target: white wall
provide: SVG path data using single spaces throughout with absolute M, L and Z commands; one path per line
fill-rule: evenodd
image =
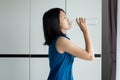
M 29 54 L 29 6 L 30 8 L 29 0 L 0 0 L 0 54 Z M 29 59 L 27 58 L 4 58 L 0 57 L 0 80 L 29 80 Z
M 102 33 L 102 25 L 101 27 L 102 23 L 101 19 L 102 13 L 101 15 L 102 7 L 102 1 L 100 0 L 67 0 L 67 12 L 69 18 L 71 18 L 69 19 L 73 21 L 72 29 L 68 31 L 68 35 L 70 36 L 71 40 L 75 42 L 78 45 L 83 48 L 85 48 L 84 39 L 83 35 L 76 23 L 75 21 L 76 17 L 86 17 L 88 25 L 89 32 L 91 37 L 94 49 L 95 54 L 101 54 L 101 45 L 102 35 L 101 37 Z
M 42 23 L 42 19 L 43 15 L 45 12 L 46 11 L 51 8 L 55 7 L 59 7 L 65 9 L 65 1 L 59 0 L 52 1 L 54 0 L 50 1 L 51 0 L 31 0 L 31 39 L 30 37 L 31 43 L 30 41 L 31 45 L 30 48 L 31 46 L 31 53 L 34 54 L 49 54 L 46 52 L 48 52 L 47 48 L 49 48 L 47 46 L 43 46 L 44 41 L 43 28 Z
M 0 53 L 7 54 L 22 53 L 22 54 L 26 53 L 25 54 L 29 52 L 29 9 L 30 3 L 29 5 L 29 0 L 0 0 Z
M 118 5 L 117 10 L 118 8 L 117 19 L 117 65 L 116 68 L 117 66 L 116 71 L 116 80 L 120 80 L 120 75 L 119 77 L 120 73 L 120 0 L 118 0 Z
M 88 26 L 92 40 L 93 40 L 93 45 L 95 49 L 95 54 L 101 54 L 101 39 L 102 41 L 101 34 L 102 32 L 101 27 L 102 29 L 101 22 L 101 10 L 102 6 L 101 4 L 101 0 L 91 0 L 93 1 L 85 0 L 67 0 L 66 11 L 67 9 L 67 14 L 69 18 L 75 21 L 75 18 L 78 17 L 86 17 L 90 19 L 89 22 L 91 21 L 92 19 L 93 24 L 88 23 Z M 42 27 L 43 27 L 41 23 L 42 23 L 42 19 L 43 15 L 44 12 L 52 7 L 59 7 L 65 9 L 65 2 L 60 0 L 49 2 L 48 0 L 44 0 L 42 3 L 40 0 L 32 0 L 31 5 L 32 6 L 31 11 L 31 28 L 32 26 L 31 33 L 31 48 L 32 54 L 48 54 L 47 50 L 48 52 L 46 45 L 45 48 L 42 44 L 44 43 L 43 31 Z M 75 80 L 89 80 L 87 79 L 94 80 L 101 80 L 101 58 L 97 58 L 92 62 L 83 60 L 76 58 L 75 59 L 73 67 L 73 72 Z M 47 79 L 49 72 L 48 58 L 47 60 L 46 58 L 38 59 L 32 58 L 31 61 L 31 79 L 34 80 L 43 80 Z M 73 21 L 73 27 L 69 32 L 68 30 L 67 34 L 71 39 L 74 42 L 81 47 L 84 48 L 84 42 L 82 34 L 80 31 L 79 27 Z M 93 23 L 97 21 L 97 23 L 95 24 Z M 88 77 L 85 76 L 87 75 Z M 60 3 L 57 3 L 58 2 Z M 38 17 L 39 16 L 41 17 Z
M 53 1 L 45 0 L 0 0 L 0 54 L 48 54 L 48 48 L 47 46 L 43 46 L 44 41 L 42 25 L 42 21 L 43 13 L 47 10 L 53 7 L 59 7 L 64 9 L 65 11 L 65 5 L 66 7 L 67 14 L 70 19 L 75 20 L 75 17 L 86 17 L 92 20 L 93 24 L 88 24 L 88 26 L 93 43 L 95 50 L 95 54 L 101 54 L 101 39 L 102 41 L 101 34 L 102 30 L 101 29 L 101 0 L 91 0 L 93 1 L 87 0 L 66 0 L 67 4 L 66 5 L 65 1 L 59 0 L 51 0 Z M 0 62 L 2 66 L 0 66 L 0 80 L 29 80 L 29 76 L 31 80 L 46 80 L 48 76 L 49 71 L 49 67 L 48 58 L 32 58 L 28 59 L 24 58 L 20 59 L 16 58 L 12 59 L 13 58 L 2 58 L 1 57 Z M 101 58 L 97 58 L 93 61 L 91 62 L 75 58 L 74 64 L 73 67 L 73 71 L 75 80 L 101 80 Z M 72 40 L 81 47 L 84 48 L 84 42 L 82 34 L 79 30 L 77 25 L 73 22 L 73 27 L 70 31 L 66 32 L 71 39 Z M 97 23 L 93 23 L 97 21 Z M 30 72 L 30 77 L 29 75 Z M 86 76 L 87 73 L 87 78 Z
M 68 33 L 69 37 L 77 44 L 81 47 L 84 48 L 84 39 L 81 32 L 78 27 L 75 23 L 75 18 L 78 17 L 86 17 L 89 22 L 88 26 L 90 34 L 92 39 L 95 52 L 95 54 L 101 54 L 101 41 L 102 37 L 101 36 L 102 32 L 101 28 L 102 30 L 101 23 L 102 25 L 101 18 L 102 4 L 101 2 L 103 1 L 99 0 L 91 0 L 93 1 L 85 0 L 80 0 L 82 1 L 76 0 L 67 0 L 66 11 L 67 9 L 67 14 L 70 19 L 74 21 L 73 24 L 74 29 L 73 27 L 69 32 L 68 30 Z M 65 1 L 58 0 L 56 1 L 49 1 L 43 0 L 45 1 L 37 0 L 31 0 L 31 34 L 30 38 L 31 42 L 30 41 L 31 45 L 31 53 L 34 54 L 47 54 L 47 48 L 49 47 L 43 46 L 44 40 L 43 29 L 42 22 L 42 18 L 45 11 L 53 7 L 59 7 L 64 9 L 65 11 Z M 80 36 L 75 36 L 78 35 Z
M 27 58 L 0 58 L 0 80 L 29 80 L 29 59 Z

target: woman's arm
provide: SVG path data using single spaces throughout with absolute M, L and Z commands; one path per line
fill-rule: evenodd
M 94 58 L 94 54 L 92 45 L 88 31 L 86 24 L 86 23 L 85 19 L 81 18 L 82 19 L 76 19 L 76 21 L 80 28 L 83 33 L 85 41 L 86 48 L 84 49 L 83 49 L 76 45 L 70 40 L 66 39 L 68 38 L 62 37 L 61 37 L 57 40 L 56 47 L 59 53 L 60 51 L 61 54 L 65 52 L 71 53 L 70 54 L 82 59 L 89 60 L 93 60 Z
M 86 48 L 85 48 L 88 53 L 95 53 L 93 52 L 93 46 L 92 46 L 92 43 L 90 38 L 90 36 L 88 31 L 88 29 L 86 24 L 86 19 L 85 18 L 80 18 L 78 19 L 77 17 L 76 21 L 79 26 L 82 32 L 83 32 L 84 38 L 85 39 Z M 94 55 L 94 54 L 93 55 Z M 93 56 L 94 57 L 94 56 Z

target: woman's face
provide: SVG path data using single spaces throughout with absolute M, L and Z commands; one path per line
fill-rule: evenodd
M 66 15 L 63 11 L 60 11 L 60 25 L 61 31 L 65 33 L 66 31 L 67 30 L 71 28 L 70 22 Z

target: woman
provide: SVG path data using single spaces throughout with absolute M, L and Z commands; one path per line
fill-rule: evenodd
M 45 41 L 44 45 L 48 45 L 49 47 L 49 58 L 50 72 L 48 78 L 48 80 L 73 80 L 72 67 L 73 62 L 74 60 L 74 56 L 82 59 L 89 60 L 93 60 L 94 58 L 93 49 L 92 45 L 88 31 L 85 18 L 76 18 L 76 21 L 78 25 L 83 33 L 85 41 L 86 47 L 87 48 L 83 49 L 73 43 L 66 35 L 66 31 L 70 29 L 71 27 L 69 20 L 66 15 L 65 11 L 59 8 L 55 8 L 48 10 L 43 16 L 43 26 Z

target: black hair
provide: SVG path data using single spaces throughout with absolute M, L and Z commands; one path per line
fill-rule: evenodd
M 53 8 L 49 10 L 44 13 L 43 18 L 43 28 L 45 41 L 44 45 L 50 45 L 52 41 L 53 40 L 55 40 L 53 39 L 57 36 L 65 36 L 65 34 L 61 32 L 60 27 L 60 11 L 66 12 L 62 9 L 60 8 Z

